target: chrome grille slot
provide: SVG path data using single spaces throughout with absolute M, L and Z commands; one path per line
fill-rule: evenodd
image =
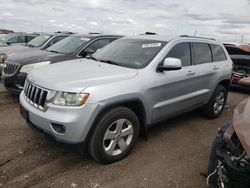
M 13 62 L 7 61 L 5 64 L 5 66 L 3 70 L 4 73 L 8 75 L 12 75 L 15 74 L 18 69 L 19 69 L 20 65 L 20 64 Z
M 34 106 L 42 110 L 43 110 L 45 106 L 46 100 L 48 93 L 48 91 L 35 85 L 29 81 L 27 79 L 25 85 L 23 92 L 24 90 L 24 94 L 28 102 L 32 104 Z

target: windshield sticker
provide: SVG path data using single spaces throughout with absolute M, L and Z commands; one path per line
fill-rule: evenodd
M 89 41 L 90 39 L 89 38 L 85 38 L 81 37 L 80 40 L 85 41 Z
M 142 48 L 149 48 L 160 47 L 161 45 L 161 43 L 150 43 L 146 44 L 144 44 L 143 43 Z

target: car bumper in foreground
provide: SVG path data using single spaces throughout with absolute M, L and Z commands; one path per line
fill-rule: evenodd
M 230 147 L 230 145 L 226 142 L 225 135 L 225 131 L 232 133 L 233 137 L 233 141 L 239 145 L 237 135 L 235 135 L 233 129 L 229 130 L 231 128 L 230 125 L 226 125 L 220 130 L 218 135 L 215 140 L 211 151 L 210 156 L 209 167 L 212 163 L 217 165 L 213 165 L 215 169 L 210 172 L 208 182 L 212 188 L 218 187 L 237 188 L 235 187 L 246 188 L 250 188 L 250 163 L 249 158 L 243 148 L 238 149 L 234 149 Z M 214 177 L 216 171 L 217 177 L 216 184 L 213 179 Z M 218 185 L 220 186 L 215 186 L 215 184 Z
M 82 106 L 78 107 L 70 107 L 56 106 L 48 103 L 48 107 L 46 111 L 43 111 L 35 107 L 28 102 L 25 97 L 23 91 L 20 95 L 20 110 L 21 114 L 31 128 L 48 134 L 55 138 L 58 141 L 66 143 L 79 143 L 84 142 L 93 123 L 97 112 L 97 104 L 86 104 Z
M 23 88 L 27 75 L 26 73 L 18 73 L 20 74 L 8 76 L 4 74 L 1 75 L 1 80 L 5 88 L 10 91 L 14 93 L 20 94 L 23 89 Z

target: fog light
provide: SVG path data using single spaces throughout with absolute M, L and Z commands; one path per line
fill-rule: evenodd
M 60 124 L 52 123 L 51 122 L 51 126 L 54 131 L 60 134 L 64 134 L 66 130 L 65 126 Z

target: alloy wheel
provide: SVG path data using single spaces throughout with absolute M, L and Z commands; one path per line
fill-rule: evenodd
M 124 152 L 129 146 L 131 144 L 134 133 L 134 129 L 132 124 L 129 120 L 125 119 L 118 119 L 109 126 L 104 135 L 103 142 L 103 147 L 105 151 L 108 155 L 115 156 L 120 154 Z

